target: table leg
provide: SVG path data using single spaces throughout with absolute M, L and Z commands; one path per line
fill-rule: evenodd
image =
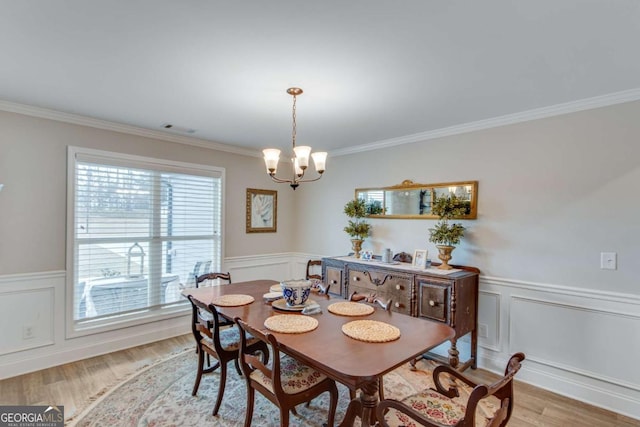
M 451 340 L 450 339 L 451 345 L 449 351 L 448 349 L 449 359 L 449 364 L 452 368 L 456 369 L 459 363 L 459 352 L 457 349 L 457 339 L 455 338 Z
M 345 417 L 339 427 L 345 427 L 353 425 L 356 417 L 361 417 L 361 426 L 366 427 L 374 426 L 377 424 L 377 420 L 375 416 L 375 410 L 378 403 L 378 379 L 376 378 L 364 384 L 361 388 L 360 397 L 352 400 L 349 405 Z

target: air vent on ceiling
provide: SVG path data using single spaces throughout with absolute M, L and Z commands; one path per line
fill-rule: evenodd
M 174 132 L 186 134 L 192 134 L 196 133 L 196 130 L 194 129 L 178 126 L 169 123 L 165 123 L 161 125 L 163 129 L 168 130 Z

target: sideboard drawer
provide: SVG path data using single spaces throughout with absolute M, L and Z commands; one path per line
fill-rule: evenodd
M 372 290 L 368 288 L 351 285 L 349 292 L 351 294 L 355 293 L 366 296 L 369 299 L 378 298 L 381 302 L 385 303 L 391 299 L 391 311 L 409 315 L 411 315 L 411 302 L 409 293 L 399 294 L 391 292 L 387 292 L 384 288 L 380 287 L 376 290 Z
M 342 269 L 333 267 L 326 267 L 326 277 L 325 275 L 326 284 L 330 286 L 329 290 L 331 294 L 342 295 L 344 294 L 342 275 Z
M 448 313 L 449 301 L 450 287 L 449 285 L 424 282 L 420 282 L 419 295 L 419 316 L 425 317 L 445 323 L 449 323 Z
M 412 276 L 387 270 L 367 269 L 369 270 L 348 269 L 348 293 L 358 292 L 360 294 L 364 294 L 370 297 L 374 296 L 379 298 L 385 302 L 391 299 L 392 303 L 391 311 L 411 315 L 412 305 L 411 296 L 412 284 L 413 280 Z
M 349 270 L 348 274 L 349 280 L 349 286 L 356 286 L 369 289 L 373 291 L 379 291 L 405 293 L 407 294 L 410 292 L 412 280 L 411 277 L 405 277 L 401 275 L 392 274 L 386 271 L 381 271 L 373 270 L 367 271 Z

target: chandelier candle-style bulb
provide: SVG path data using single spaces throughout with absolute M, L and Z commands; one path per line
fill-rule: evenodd
M 300 178 L 301 177 L 304 175 L 304 169 L 303 169 L 300 167 L 298 158 L 293 158 L 292 160 L 294 167 L 294 172 L 296 176 Z
M 315 152 L 311 154 L 311 155 L 313 159 L 316 171 L 321 174 L 325 171 L 327 152 Z
M 280 149 L 264 149 L 263 151 L 264 159 L 267 170 L 269 174 L 274 174 L 276 173 L 279 160 L 280 153 Z
M 303 170 L 307 169 L 309 162 L 309 157 L 311 150 L 311 146 L 295 146 L 294 149 L 295 155 L 298 162 L 298 166 Z

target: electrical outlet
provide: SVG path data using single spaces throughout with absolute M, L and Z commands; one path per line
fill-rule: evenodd
M 479 324 L 478 327 L 478 336 L 481 338 L 488 338 L 488 326 L 485 324 Z
M 23 340 L 26 340 L 35 338 L 34 326 L 30 324 L 26 324 L 24 325 L 23 326 Z
M 601 252 L 601 263 L 600 267 L 601 269 L 610 270 L 616 270 L 617 268 L 617 253 L 615 252 Z

